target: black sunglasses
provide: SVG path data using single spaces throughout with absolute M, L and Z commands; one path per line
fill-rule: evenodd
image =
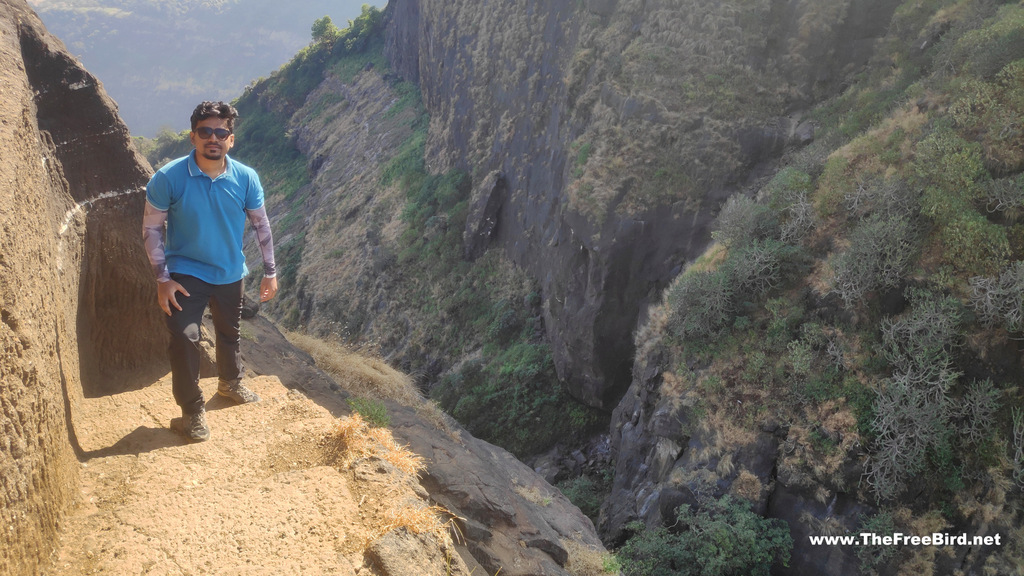
M 212 128 L 203 126 L 195 129 L 194 131 L 200 138 L 205 140 L 209 138 L 215 134 L 218 140 L 224 140 L 233 133 L 232 131 L 224 128 Z

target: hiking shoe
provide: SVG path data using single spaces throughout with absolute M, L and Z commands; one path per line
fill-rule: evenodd
M 210 439 L 210 431 L 206 421 L 206 415 L 205 408 L 201 408 L 196 413 L 192 414 L 183 413 L 181 418 L 172 419 L 171 427 L 185 435 L 187 439 L 193 442 L 201 442 Z
M 219 380 L 218 389 L 218 394 L 228 398 L 240 404 L 259 402 L 260 398 L 257 394 L 244 385 L 240 379 L 231 381 Z

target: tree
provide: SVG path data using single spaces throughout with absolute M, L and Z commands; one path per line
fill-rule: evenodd
M 679 576 L 700 575 L 737 576 L 741 575 L 767 576 L 773 564 L 787 565 L 793 544 L 788 527 L 783 520 L 762 518 L 753 512 L 747 502 L 727 495 L 719 500 L 704 499 L 696 511 L 686 504 L 677 509 L 677 525 L 687 529 L 677 533 L 663 527 L 647 530 L 639 523 L 631 523 L 628 527 L 639 531 L 617 553 L 626 576 Z
M 312 39 L 314 43 L 319 44 L 321 43 L 332 44 L 340 37 L 341 32 L 333 22 L 330 16 L 325 16 L 313 22 L 312 29 Z

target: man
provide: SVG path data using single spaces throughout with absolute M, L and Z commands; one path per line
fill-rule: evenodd
M 234 143 L 233 130 L 238 111 L 226 103 L 206 101 L 197 106 L 191 117 L 190 141 L 195 149 L 187 156 L 169 163 L 154 174 L 147 187 L 147 200 L 143 221 L 143 235 L 149 259 L 157 278 L 157 302 L 167 316 L 166 321 L 171 334 L 170 353 L 173 395 L 182 412 L 182 430 L 190 441 L 203 441 L 209 438 L 203 394 L 199 386 L 199 352 L 200 328 L 205 308 L 209 303 L 216 335 L 216 359 L 219 378 L 218 394 L 240 403 L 259 402 L 259 397 L 242 383 L 243 370 L 239 346 L 244 277 L 248 272 L 242 247 L 246 216 L 256 230 L 265 272 L 260 287 L 260 301 L 273 299 L 277 289 L 271 230 L 264 203 L 263 190 L 256 172 L 226 155 Z

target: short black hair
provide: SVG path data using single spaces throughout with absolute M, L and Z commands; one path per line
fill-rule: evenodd
M 199 122 L 212 117 L 218 117 L 226 120 L 228 129 L 233 131 L 235 120 L 239 117 L 236 109 L 232 106 L 222 101 L 215 102 L 209 101 L 204 101 L 196 107 L 191 116 L 191 130 L 195 130 Z

